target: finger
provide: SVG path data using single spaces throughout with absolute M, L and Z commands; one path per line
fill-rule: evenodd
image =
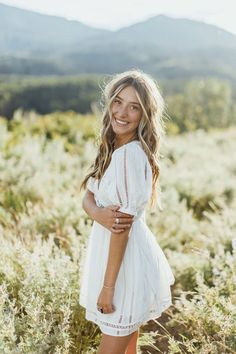
M 104 305 L 103 308 L 103 313 L 107 314 L 108 312 L 109 314 L 109 307 Z
M 116 217 L 113 221 L 113 224 L 118 225 L 127 225 L 133 222 L 132 219 L 130 222 L 129 219 L 125 218 L 119 218 L 119 223 L 116 222 Z
M 114 223 L 112 226 L 112 228 L 116 229 L 120 229 L 125 227 L 126 228 L 131 226 L 131 224 L 124 224 L 118 223 L 120 224 Z
M 118 224 L 118 228 L 122 227 L 123 229 L 123 227 L 127 228 L 131 227 L 131 224 L 120 224 L 119 226 Z
M 116 225 L 124 223 L 122 224 L 128 224 L 133 222 L 134 220 L 130 218 L 114 218 L 113 221 Z M 118 224 L 116 221 L 118 221 L 115 219 L 119 219 L 119 220 Z
M 126 229 L 116 229 L 112 227 L 111 226 L 111 230 L 110 228 L 111 232 L 115 233 L 119 233 L 125 230 Z
M 129 214 L 127 214 L 117 211 L 115 211 L 115 215 L 116 217 L 127 218 L 132 218 L 135 217 Z
M 112 313 L 113 311 L 113 309 L 112 304 L 111 306 L 107 306 L 107 312 L 105 313 Z
M 112 305 L 109 309 L 109 313 L 115 312 L 114 311 L 113 307 Z
M 119 230 L 123 230 L 128 229 L 132 226 L 131 225 L 127 225 L 123 224 L 124 225 L 116 226 L 117 227 L 113 229 Z
M 112 227 L 111 226 L 110 231 L 113 232 L 115 234 L 119 233 L 123 231 L 125 230 L 123 229 L 121 229 L 117 230 L 119 229 L 115 229 Z
M 112 226 L 112 230 L 119 231 L 119 230 L 123 230 L 124 232 L 125 228 L 120 226 L 119 227 L 115 226 L 116 227 Z
M 117 211 L 120 207 L 121 206 L 114 205 L 110 205 L 106 208 L 113 210 L 111 211 Z
M 121 214 L 121 216 L 128 217 L 134 218 L 133 217 L 135 216 L 133 215 L 128 213 L 124 213 L 118 210 L 118 211 L 115 212 Z
M 133 220 L 134 218 L 135 217 L 127 214 L 124 214 L 119 212 L 115 212 L 114 218 L 115 216 L 115 218 L 119 218 L 127 220 L 127 219 L 129 220 Z

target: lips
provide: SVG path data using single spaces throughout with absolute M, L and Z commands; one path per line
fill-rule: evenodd
M 130 123 L 114 118 L 115 121 L 118 126 L 126 126 Z

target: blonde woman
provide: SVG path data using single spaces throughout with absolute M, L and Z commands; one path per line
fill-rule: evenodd
M 164 102 L 157 85 L 150 76 L 138 70 L 132 70 L 115 75 L 105 87 L 101 137 L 96 158 L 91 167 L 91 171 L 84 179 L 80 187 L 87 188 L 83 201 L 83 207 L 87 214 L 94 220 L 88 243 L 85 261 L 83 266 L 80 296 L 80 305 L 86 308 L 86 319 L 95 323 L 99 326 L 102 333 L 102 338 L 97 354 L 136 354 L 139 327 L 148 321 L 159 317 L 163 311 L 172 304 L 170 285 L 174 283 L 175 279 L 166 257 L 146 223 L 145 218 L 145 209 L 149 200 L 153 206 L 157 200 L 160 208 L 160 201 L 157 195 L 157 181 L 160 173 L 158 157 L 160 141 L 164 134 L 163 119 Z

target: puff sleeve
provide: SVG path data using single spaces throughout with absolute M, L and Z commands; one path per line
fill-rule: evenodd
M 93 193 L 95 193 L 95 179 L 94 177 L 90 177 L 88 180 L 87 185 L 87 189 Z
M 114 174 L 114 192 L 113 194 L 114 198 L 113 203 L 120 206 L 119 211 L 136 216 L 144 209 L 151 195 L 152 179 L 152 174 L 150 165 L 146 155 L 143 150 L 136 145 L 129 144 L 121 149 L 113 152 Z

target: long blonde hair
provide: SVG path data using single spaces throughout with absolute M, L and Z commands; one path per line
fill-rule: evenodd
M 100 142 L 98 148 L 98 152 L 94 162 L 90 167 L 91 171 L 86 176 L 82 182 L 80 189 L 86 189 L 88 180 L 91 176 L 100 181 L 110 162 L 114 150 L 115 138 L 111 123 L 112 116 L 111 109 L 113 101 L 124 87 L 131 86 L 135 89 L 138 100 L 142 108 L 142 116 L 136 134 L 136 139 L 140 141 L 143 149 L 147 156 L 151 166 L 153 179 L 152 182 L 152 188 L 151 205 L 153 206 L 156 201 L 160 209 L 162 209 L 159 199 L 157 202 L 157 189 L 161 192 L 159 185 L 157 186 L 160 174 L 159 155 L 160 144 L 162 139 L 165 134 L 165 126 L 163 121 L 164 111 L 164 101 L 157 84 L 152 77 L 140 70 L 134 69 L 114 75 L 110 81 L 106 85 L 103 91 L 102 100 L 102 126 L 100 134 Z

